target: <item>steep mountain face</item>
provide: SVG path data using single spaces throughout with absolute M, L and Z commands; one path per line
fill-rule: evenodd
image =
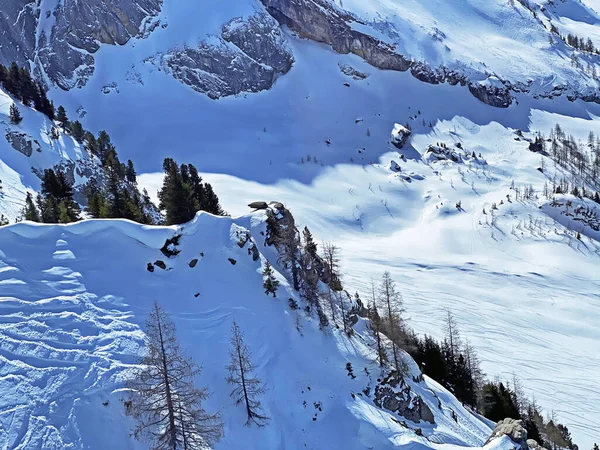
M 276 22 L 268 14 L 258 13 L 245 20 L 239 18 L 233 19 L 224 25 L 220 36 L 202 42 L 196 47 L 175 48 L 164 54 L 150 60 L 161 66 L 175 78 L 213 99 L 245 92 L 258 92 L 272 87 L 278 75 L 287 73 L 293 64 L 293 55 Z
M 163 0 L 94 0 L 82 2 L 75 0 L 34 2 L 23 0 L 9 0 L 3 2 L 0 14 L 0 62 L 9 63 L 14 61 L 23 66 L 30 66 L 42 79 L 47 79 L 63 89 L 83 86 L 94 71 L 94 54 L 102 44 L 123 45 L 135 36 L 141 36 L 154 26 L 150 19 L 158 14 Z
M 327 441 L 345 449 L 391 449 L 408 444 L 424 450 L 434 441 L 480 448 L 492 432 L 491 424 L 469 412 L 447 390 L 422 375 L 413 360 L 403 352 L 401 356 L 407 367 L 407 376 L 382 376 L 373 356 L 374 343 L 364 319 L 356 318 L 353 339 L 334 327 L 329 335 L 320 330 L 317 318 L 305 312 L 306 303 L 288 283 L 274 247 L 265 246 L 265 211 L 233 219 L 200 214 L 184 227 L 145 227 L 131 222 L 110 220 L 90 221 L 64 226 L 21 224 L 0 228 L 0 281 L 2 288 L 0 323 L 0 359 L 2 363 L 0 382 L 0 443 L 7 448 L 47 449 L 52 448 L 125 450 L 148 448 L 130 438 L 131 419 L 125 416 L 123 382 L 130 375 L 143 346 L 142 324 L 153 301 L 157 299 L 173 317 L 185 352 L 204 366 L 197 383 L 209 386 L 211 397 L 204 405 L 210 412 L 219 412 L 226 425 L 224 438 L 214 449 L 318 449 Z M 262 403 L 271 420 L 266 427 L 246 426 L 245 410 L 230 398 L 231 387 L 226 381 L 230 329 L 233 319 L 241 326 L 257 367 L 257 375 L 267 386 Z M 275 277 L 281 282 L 276 298 L 264 294 L 260 270 L 268 259 L 276 269 Z M 179 254 L 166 257 L 159 249 L 177 233 Z M 510 441 L 499 439 L 486 448 L 510 449 Z M 153 271 L 147 270 L 148 263 L 158 263 Z M 295 310 L 290 300 L 298 302 Z

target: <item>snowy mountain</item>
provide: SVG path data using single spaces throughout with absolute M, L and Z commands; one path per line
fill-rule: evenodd
M 106 128 L 122 157 L 134 160 L 141 184 L 153 197 L 162 182 L 162 163 L 165 156 L 197 165 L 235 220 L 201 215 L 183 229 L 182 253 L 166 265 L 173 270 L 148 272 L 145 264 L 163 257 L 156 252 L 175 228 L 147 228 L 120 221 L 95 221 L 61 227 L 21 224 L 0 230 L 4 279 L 1 283 L 3 358 L 12 362 L 4 378 L 2 426 L 11 448 L 87 448 L 136 448 L 126 435 L 130 425 L 119 402 L 123 378 L 141 344 L 143 322 L 152 301 L 158 297 L 175 319 L 184 347 L 205 366 L 201 380 L 214 394 L 208 405 L 227 416 L 225 439 L 219 448 L 236 448 L 234 443 L 267 442 L 268 448 L 322 448 L 322 442 L 337 442 L 340 448 L 387 448 L 391 444 L 444 448 L 448 445 L 482 446 L 493 428 L 470 414 L 434 381 L 408 382 L 434 413 L 436 425 L 418 424 L 430 442 L 401 427 L 389 414 L 357 395 L 369 381 L 363 369 L 371 362 L 360 321 L 357 339 L 321 335 L 309 318 L 300 337 L 286 299 L 294 296 L 271 248 L 262 246 L 262 213 L 248 214 L 248 202 L 280 200 L 319 238 L 341 246 L 345 288 L 366 295 L 370 282 L 388 269 L 398 282 L 412 329 L 441 338 L 446 307 L 452 310 L 464 336 L 477 348 L 488 378 L 521 379 L 527 395 L 569 427 L 580 448 L 587 449 L 600 439 L 598 372 L 600 367 L 599 236 L 599 207 L 593 200 L 570 193 L 574 186 L 596 192 L 600 187 L 573 169 L 555 162 L 550 141 L 543 152 L 535 146 L 538 131 L 548 140 L 557 122 L 593 163 L 593 148 L 587 147 L 588 132 L 600 135 L 598 84 L 600 4 L 596 0 L 390 1 L 265 0 L 189 1 L 51 2 L 30 3 L 10 0 L 0 7 L 0 62 L 25 64 L 51 87 L 49 96 L 94 133 Z M 39 178 L 32 172 L 66 161 L 87 161 L 90 155 L 65 132 L 57 141 L 49 139 L 50 122 L 40 114 L 21 106 L 24 122 L 12 126 L 7 117 L 12 99 L 0 92 L 0 119 L 7 139 L 0 139 L 0 211 L 13 221 L 20 213 L 26 191 L 39 191 Z M 245 330 L 269 389 L 267 403 L 275 423 L 265 430 L 244 429 L 228 402 L 222 371 L 232 318 Z M 260 265 L 233 243 L 239 226 L 250 231 L 263 257 L 272 261 L 287 292 L 274 301 L 261 292 Z M 400 150 L 394 145 L 396 124 L 410 125 L 411 136 Z M 209 269 L 198 277 L 187 263 L 204 251 Z M 567 192 L 544 195 L 567 179 Z M 115 432 L 100 434 L 91 417 Z M 347 377 L 346 362 L 355 367 L 356 380 Z M 447 419 L 450 408 L 460 415 L 458 423 Z M 205 337 L 212 346 L 197 348 L 198 338 Z M 443 400 L 440 412 L 430 390 Z M 25 407 L 30 398 L 45 400 Z
M 340 329 L 328 335 L 319 330 L 318 321 L 302 312 L 305 304 L 280 273 L 275 274 L 281 284 L 276 299 L 263 293 L 261 267 L 267 257 L 276 268 L 278 260 L 273 248 L 265 246 L 265 213 L 261 212 L 233 219 L 201 214 L 184 227 L 147 227 L 124 221 L 89 221 L 67 226 L 38 226 L 26 223 L 0 229 L 2 289 L 1 357 L 2 361 L 0 435 L 5 448 L 144 448 L 128 437 L 131 421 L 124 415 L 122 382 L 131 370 L 143 344 L 142 320 L 155 300 L 159 300 L 173 317 L 187 352 L 204 366 L 199 382 L 210 387 L 209 410 L 221 413 L 225 423 L 225 437 L 216 448 L 322 448 L 323 443 L 332 442 L 335 448 L 388 448 L 408 444 L 426 448 L 430 441 L 415 434 L 417 427 L 431 441 L 481 447 L 491 432 L 490 424 L 465 409 L 450 393 L 432 380 L 414 381 L 420 372 L 408 355 L 403 356 L 410 365 L 410 375 L 406 379 L 412 404 L 421 398 L 424 420 L 409 421 L 400 415 L 375 406 L 373 397 L 381 372 L 373 357 L 372 338 L 361 323 L 356 324 L 357 335 L 350 340 Z M 268 390 L 263 403 L 272 421 L 268 427 L 244 427 L 244 409 L 233 406 L 225 379 L 229 331 L 233 319 L 242 327 Z M 159 249 L 176 234 L 180 234 L 177 256 L 167 258 Z M 297 300 L 299 310 L 290 309 L 288 298 Z M 249 233 L 250 237 L 241 247 L 238 242 Z M 354 368 L 355 375 L 350 378 L 347 364 Z M 153 272 L 146 269 L 149 262 L 155 265 Z M 247 251 L 254 245 L 260 252 Z

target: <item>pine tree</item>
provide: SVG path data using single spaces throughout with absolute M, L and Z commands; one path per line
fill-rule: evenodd
M 206 389 L 197 389 L 194 384 L 194 380 L 200 372 L 200 368 L 189 358 L 183 356 L 177 339 L 175 326 L 166 312 L 155 302 L 146 323 L 146 337 L 147 355 L 140 359 L 140 367 L 126 386 L 131 390 L 127 411 L 137 422 L 134 434 L 135 438 L 147 440 L 151 445 L 153 450 L 168 450 L 203 449 L 215 443 L 222 435 L 222 425 L 218 415 L 210 415 L 202 408 L 202 401 L 209 397 Z
M 158 194 L 159 202 L 159 208 L 165 210 L 167 225 L 186 223 L 192 219 L 197 209 L 197 204 L 192 202 L 193 194 L 189 186 L 184 183 L 181 172 L 174 160 L 170 158 L 166 158 L 163 163 L 163 167 L 165 174 L 162 187 Z
M 231 395 L 234 399 L 236 404 L 244 404 L 247 416 L 246 426 L 252 422 L 259 426 L 263 426 L 271 419 L 262 412 L 261 401 L 258 399 L 264 394 L 265 390 L 263 383 L 258 380 L 254 375 L 255 367 L 251 359 L 250 351 L 244 342 L 243 336 L 238 324 L 234 321 L 232 325 L 232 332 L 230 354 L 231 361 L 227 368 L 229 375 L 227 379 L 227 383 L 235 385 Z
M 5 217 L 4 214 L 1 214 L 0 217 L 0 226 L 4 226 L 9 224 L 9 222 L 8 218 Z
M 79 121 L 75 121 L 70 123 L 69 127 L 72 137 L 80 144 L 82 144 L 84 140 L 84 137 L 86 133 L 82 125 Z
M 30 221 L 36 222 L 40 222 L 40 215 L 38 210 L 33 201 L 33 197 L 29 191 L 26 195 L 25 206 L 22 213 L 24 219 Z
M 600 448 L 597 443 L 595 443 L 592 450 L 600 450 Z
M 69 125 L 69 119 L 68 119 L 66 111 L 62 105 L 60 105 L 57 109 L 56 115 L 56 119 L 63 128 L 67 128 Z
M 275 299 L 276 296 L 276 292 L 279 285 L 279 281 L 275 279 L 273 270 L 268 260 L 267 259 L 264 269 L 262 273 L 264 279 L 263 286 L 265 290 L 266 295 L 272 294 Z
M 390 273 L 386 271 L 383 276 L 379 290 L 379 300 L 384 312 L 384 327 L 385 333 L 391 342 L 394 366 L 396 371 L 399 373 L 401 368 L 397 345 L 402 340 L 404 324 L 403 325 L 402 313 L 404 312 L 401 294 L 397 292 L 395 284 L 391 277 Z
M 135 169 L 132 161 L 129 159 L 127 162 L 126 170 L 125 173 L 125 177 L 127 181 L 134 184 L 137 183 L 137 178 Z
M 307 227 L 305 226 L 303 231 L 304 249 L 305 252 L 314 258 L 316 258 L 317 254 L 317 245 L 314 241 L 311 233 Z
M 23 119 L 18 107 L 15 103 L 12 103 L 9 110 L 9 116 L 11 123 L 16 124 L 17 124 L 21 123 Z

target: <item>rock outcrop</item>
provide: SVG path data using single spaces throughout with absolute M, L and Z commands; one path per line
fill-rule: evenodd
M 68 89 L 84 85 L 94 70 L 94 54 L 102 44 L 123 45 L 133 37 L 142 35 L 153 26 L 150 19 L 160 12 L 162 0 L 70 0 L 55 2 L 48 9 L 44 9 L 48 2 L 39 7 L 35 3 L 22 0 L 3 0 L 0 18 L 0 63 L 7 64 L 15 60 L 20 66 L 32 64 L 37 75 L 44 75 L 61 88 Z
M 8 131 L 5 136 L 7 140 L 13 148 L 29 158 L 33 153 L 34 149 L 39 152 L 41 148 L 38 142 L 30 138 L 27 134 L 19 132 L 13 131 Z
M 429 408 L 423 401 L 421 397 L 413 392 L 410 387 L 405 382 L 403 377 L 396 372 L 392 372 L 376 386 L 374 394 L 374 401 L 375 405 L 397 414 L 413 422 L 418 423 L 422 420 L 431 423 L 435 422 L 433 414 Z
M 159 64 L 175 78 L 213 99 L 248 92 L 257 92 L 271 88 L 279 75 L 287 73 L 291 69 L 293 62 L 293 55 L 276 21 L 265 13 L 258 13 L 247 20 L 235 19 L 223 26 L 221 36 L 212 38 L 200 43 L 197 47 L 185 47 L 173 50 L 152 61 Z
M 391 142 L 396 148 L 400 149 L 404 146 L 411 134 L 411 131 L 407 128 L 401 125 L 396 123 L 392 131 L 391 136 Z
M 521 450 L 527 450 L 529 449 L 527 437 L 527 431 L 524 426 L 524 422 L 521 420 L 506 418 L 506 419 L 499 421 L 492 433 L 486 442 L 486 445 L 494 439 L 498 438 L 505 435 L 509 437 L 514 443 L 520 446 Z

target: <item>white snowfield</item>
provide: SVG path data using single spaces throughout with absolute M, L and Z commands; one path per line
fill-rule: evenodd
M 81 106 L 83 126 L 95 132 L 107 129 L 123 160 L 131 158 L 152 196 L 160 186 L 163 157 L 194 163 L 214 187 L 226 210 L 235 216 L 245 215 L 249 201 L 280 200 L 290 208 L 300 225 L 308 225 L 317 240 L 331 241 L 342 247 L 344 280 L 349 290 L 367 294 L 370 281 L 390 269 L 402 292 L 412 328 L 439 338 L 446 307 L 454 312 L 464 338 L 472 340 L 489 378 L 512 379 L 514 372 L 537 403 L 568 426 L 579 448 L 588 449 L 600 439 L 600 329 L 600 246 L 597 233 L 542 197 L 545 182 L 562 173 L 545 157 L 546 174 L 539 173 L 543 158 L 526 150 L 529 143 L 514 133 L 522 129 L 527 140 L 538 130 L 547 135 L 556 122 L 584 143 L 590 129 L 600 135 L 600 105 L 558 98 L 533 100 L 531 95 L 567 85 L 585 92 L 596 90 L 599 56 L 580 53 L 549 37 L 549 31 L 517 1 L 457 1 L 343 0 L 344 7 L 365 20 L 362 30 L 396 41 L 408 55 L 431 64 L 464 69 L 482 81 L 492 74 L 515 83 L 530 84 L 531 94 L 518 94 L 509 109 L 490 108 L 473 97 L 466 87 L 424 84 L 409 74 L 377 70 L 356 56 L 336 54 L 327 46 L 300 39 L 285 30 L 295 58 L 294 67 L 269 91 L 213 101 L 191 90 L 144 60 L 182 44 L 194 45 L 232 18 L 250 15 L 263 8 L 257 0 L 165 1 L 160 26 L 146 39 L 134 40 L 122 47 L 103 46 L 96 55 L 96 70 L 86 87 L 68 92 L 52 91 L 51 97 L 74 117 Z M 53 284 L 92 293 L 84 305 L 102 304 L 110 320 L 85 322 L 95 340 L 110 332 L 129 337 L 93 343 L 85 352 L 110 351 L 114 342 L 128 346 L 111 355 L 109 367 L 130 364 L 141 340 L 140 327 L 151 300 L 164 294 L 166 308 L 174 313 L 188 349 L 214 358 L 221 353 L 198 348 L 199 337 L 218 336 L 224 347 L 232 312 L 241 312 L 242 328 L 252 335 L 263 374 L 269 372 L 268 353 L 256 336 L 282 328 L 297 340 L 295 328 L 274 325 L 250 305 L 263 301 L 257 266 L 250 267 L 254 282 L 240 275 L 238 291 L 229 277 L 242 272 L 245 255 L 232 267 L 227 261 L 231 223 L 222 218 L 220 239 L 223 250 L 201 233 L 176 262 L 178 268 L 205 247 L 223 253 L 220 287 L 190 273 L 189 286 L 161 282 L 176 271 L 147 273 L 144 264 L 159 258 L 157 250 L 172 229 L 145 229 L 122 222 L 90 222 L 67 227 L 20 226 L 1 232 L 15 253 L 7 265 L 26 273 L 38 266 L 35 289 L 20 283 L 15 270 L 5 269 L 0 290 L 23 288 L 22 300 L 46 303 L 64 322 L 47 322 L 74 334 L 69 314 L 92 315 L 93 308 L 71 312 L 66 305 L 84 304 L 48 291 Z M 83 439 L 105 444 L 98 421 L 126 436 L 118 394 L 105 395 L 110 404 L 103 406 L 102 389 L 90 388 L 84 395 L 50 382 L 32 385 L 14 381 L 13 412 L 25 415 L 21 394 L 36 391 L 35 398 L 65 393 L 86 399 L 78 402 L 82 416 L 95 418 L 77 431 L 59 401 L 54 415 L 45 410 L 26 416 L 56 428 L 55 439 Z M 315 448 L 338 427 L 369 437 L 373 425 L 398 443 L 404 442 L 386 418 L 377 426 L 372 414 L 336 404 L 348 423 L 335 413 L 323 430 L 293 444 L 284 435 L 304 437 L 303 428 L 324 423 L 306 418 L 313 402 L 327 398 L 325 386 L 318 396 L 306 397 L 307 410 L 297 408 L 274 442 Z M 600 48 L 600 0 L 530 1 L 548 29 L 551 21 L 561 32 L 589 36 Z M 0 212 L 16 218 L 26 189 L 39 189 L 39 181 L 29 170 L 32 161 L 0 140 L 0 169 L 6 197 L 0 197 Z M 343 367 L 348 357 L 323 336 L 306 332 L 317 344 L 277 350 L 277 358 L 297 357 L 300 365 L 320 349 Z M 459 153 L 458 142 L 467 153 L 461 163 L 435 162 L 425 154 L 429 145 L 443 142 Z M 82 365 L 83 380 L 91 385 L 119 386 L 118 373 Z M 389 144 L 394 124 L 410 124 L 414 135 L 400 152 Z M 479 446 L 483 436 L 449 428 L 444 441 Z M 25 126 L 33 136 L 46 126 L 43 117 L 21 107 Z M 258 431 L 239 428 L 240 416 L 221 448 L 239 438 L 247 445 Z M 33 333 L 29 317 L 15 318 L 21 307 L 8 310 L 9 323 Z M 321 381 L 337 395 L 350 383 L 343 372 L 338 378 Z M 511 183 L 519 189 L 532 184 L 535 198 L 517 201 Z M 222 355 L 215 376 L 205 359 L 204 385 L 221 378 Z M 282 292 L 272 311 L 290 321 Z M 369 77 L 357 81 L 339 70 L 348 65 Z M 190 300 L 179 289 L 194 294 L 198 283 L 216 298 L 202 294 Z M 83 329 L 75 338 L 65 335 L 66 342 L 91 343 Z M 291 375 L 268 376 L 269 385 L 284 385 Z M 74 273 L 42 273 L 55 265 L 69 267 Z M 7 122 L 8 104 L 1 100 L 0 121 Z M 31 240 L 17 236 L 18 231 L 46 236 Z M 217 405 L 227 403 L 220 388 L 212 401 Z M 213 309 L 193 309 L 209 297 Z M 274 333 L 268 345 L 289 341 Z M 28 427 L 21 425 L 10 436 L 24 436 Z M 36 316 L 44 333 L 43 311 Z M 402 172 L 389 170 L 393 159 Z M 235 222 L 248 228 L 249 217 Z M 374 448 L 383 448 L 379 441 L 367 441 Z M 55 249 L 58 239 L 69 245 Z M 118 88 L 102 93 L 113 82 Z M 75 146 L 65 142 L 68 155 Z M 566 195 L 577 207 L 581 201 Z M 13 353 L 26 356 L 25 348 Z
M 5 449 L 142 449 L 148 447 L 129 438 L 132 424 L 124 414 L 122 384 L 143 350 L 142 324 L 155 299 L 173 316 L 183 349 L 204 367 L 197 381 L 213 393 L 205 405 L 209 411 L 222 413 L 225 436 L 215 449 L 391 449 L 398 445 L 418 449 L 454 450 L 459 446 L 480 447 L 491 433 L 490 425 L 466 410 L 450 393 L 429 378 L 418 384 L 407 378 L 415 393 L 420 394 L 435 415 L 436 424 L 413 423 L 379 408 L 361 391 L 370 386 L 372 391 L 380 374 L 371 337 L 362 318 L 356 326 L 356 335 L 350 340 L 338 328 L 329 333 L 320 332 L 317 320 L 290 309 L 287 298 L 295 298 L 302 309 L 304 304 L 278 271 L 276 275 L 281 282 L 276 299 L 263 293 L 261 267 L 266 257 L 278 269 L 274 248 L 264 246 L 265 213 L 256 213 L 231 220 L 202 213 L 181 229 L 180 254 L 167 260 L 158 249 L 178 230 L 174 227 L 148 227 L 121 220 L 92 220 L 66 226 L 23 223 L 0 228 L 0 442 Z M 234 406 L 226 379 L 230 327 L 234 319 L 241 326 L 257 367 L 257 374 L 267 385 L 263 405 L 271 420 L 265 428 L 245 426 L 244 408 Z M 260 259 L 254 262 L 248 251 L 249 242 L 241 249 L 237 243 L 248 230 L 261 252 Z M 510 441 L 503 439 L 492 442 L 486 449 L 511 449 Z M 167 268 L 147 271 L 147 262 L 165 261 Z M 413 376 L 419 373 L 412 359 L 404 354 Z M 356 377 L 350 378 L 345 364 L 351 363 Z M 420 427 L 426 437 L 416 436 L 415 429 Z M 192 259 L 199 259 L 194 268 L 188 264 Z M 297 330 L 296 313 L 302 329 Z

